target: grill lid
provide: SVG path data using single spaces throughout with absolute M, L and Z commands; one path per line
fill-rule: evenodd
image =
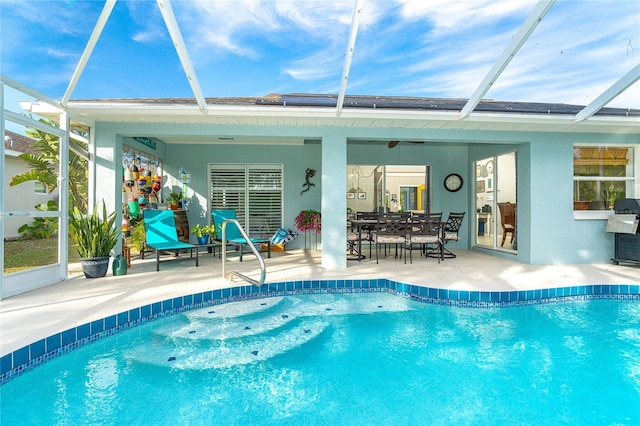
M 622 198 L 623 199 L 618 199 L 614 201 L 613 209 L 616 213 L 625 214 L 633 214 L 640 215 L 640 199 Z

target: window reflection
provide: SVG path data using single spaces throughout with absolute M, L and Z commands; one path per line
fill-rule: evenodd
M 573 153 L 574 177 L 574 193 L 573 200 L 574 210 L 604 210 L 611 209 L 615 200 L 621 198 L 627 198 L 632 196 L 633 186 L 633 148 L 625 147 L 575 146 Z

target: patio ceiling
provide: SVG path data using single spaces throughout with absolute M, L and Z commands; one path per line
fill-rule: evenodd
M 75 40 L 80 42 L 87 33 L 82 52 L 70 52 L 77 60 L 68 78 L 59 102 L 81 117 L 111 121 L 140 122 L 158 121 L 233 124 L 277 123 L 296 126 L 319 125 L 325 126 L 540 130 L 540 123 L 549 131 L 638 131 L 637 110 L 640 106 L 640 2 L 491 1 L 443 2 L 408 1 L 296 1 L 214 2 L 178 1 L 135 2 L 108 0 L 100 8 L 87 10 Z M 384 99 L 455 99 L 464 101 L 452 110 L 361 108 L 351 101 L 362 93 Z M 259 104 L 270 93 L 320 93 L 330 99 L 330 105 L 320 103 L 301 106 Z M 549 103 L 572 106 L 559 114 L 550 111 L 546 116 L 525 110 L 514 113 L 511 106 L 489 112 L 478 107 L 490 99 L 499 99 L 508 105 Z M 59 2 L 35 2 L 21 6 L 32 12 L 38 3 L 50 12 L 65 14 Z M 631 117 L 603 114 L 606 106 L 631 110 Z M 33 73 L 34 81 L 17 80 L 48 93 Z M 158 44 L 172 45 L 172 54 L 159 55 Z M 124 34 L 139 42 L 113 45 Z M 153 43 L 143 40 L 155 33 Z M 116 62 L 117 68 L 107 66 L 109 60 Z M 145 74 L 155 83 L 146 85 Z M 43 55 L 44 68 L 50 58 Z M 61 92 L 60 85 L 48 87 Z M 614 30 L 608 23 L 616 21 Z M 3 33 L 3 50 L 7 43 Z

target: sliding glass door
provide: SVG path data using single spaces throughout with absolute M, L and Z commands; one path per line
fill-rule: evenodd
M 517 181 L 516 176 L 517 152 L 510 152 L 505 154 L 480 160 L 476 162 L 475 198 L 476 202 L 476 245 L 499 250 L 517 251 Z

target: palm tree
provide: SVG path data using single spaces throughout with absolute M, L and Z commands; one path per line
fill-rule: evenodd
M 32 147 L 37 154 L 23 153 L 17 157 L 28 164 L 30 169 L 11 178 L 9 185 L 14 186 L 29 181 L 37 181 L 43 184 L 48 192 L 53 192 L 58 186 L 58 170 L 60 162 L 60 138 L 38 129 L 28 128 L 24 132 L 33 140 Z M 69 209 L 72 210 L 74 206 L 83 212 L 87 212 L 88 163 L 85 158 L 70 150 L 69 155 L 68 179 L 69 185 Z M 59 127 L 58 123 L 40 117 L 39 121 L 54 127 Z M 87 149 L 86 144 L 78 141 L 77 143 L 82 149 Z M 73 131 L 80 136 L 85 136 L 78 132 Z

